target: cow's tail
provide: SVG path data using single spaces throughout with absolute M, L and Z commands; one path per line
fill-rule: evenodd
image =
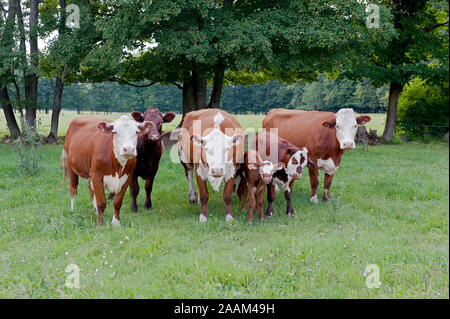
M 63 148 L 60 160 L 60 167 L 62 171 L 63 175 L 63 179 L 60 185 L 61 186 L 63 185 L 65 181 L 68 174 L 67 171 L 67 153 L 65 149 Z

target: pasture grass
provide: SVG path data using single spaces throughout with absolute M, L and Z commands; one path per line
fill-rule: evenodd
M 98 227 L 85 179 L 81 180 L 75 210 L 71 212 L 67 181 L 61 186 L 62 175 L 58 166 L 62 146 L 45 145 L 42 150 L 44 168 L 34 177 L 18 176 L 14 146 L 0 144 L 0 298 L 449 298 L 449 144 L 407 144 L 381 145 L 346 152 L 331 187 L 331 202 L 315 204 L 309 202 L 309 178 L 307 173 L 294 185 L 293 204 L 296 214 L 294 218 L 285 217 L 285 198 L 278 192 L 274 207 L 274 218 L 261 221 L 257 219 L 250 225 L 246 223 L 246 213 L 240 211 L 240 202 L 233 197 L 233 210 L 236 220 L 231 223 L 225 222 L 224 206 L 221 194 L 212 192 L 208 206 L 208 223 L 198 223 L 199 207 L 188 203 L 188 185 L 181 165 L 170 161 L 169 152 L 165 152 L 155 182 L 153 194 L 153 211 L 144 210 L 143 180 L 138 200 L 139 212 L 130 212 L 130 195 L 126 194 L 121 212 L 121 228 L 115 228 L 110 225 L 112 217 L 112 202 L 108 201 L 104 226 Z M 376 264 L 380 270 L 380 288 L 367 289 L 364 272 L 368 264 Z M 80 269 L 80 289 L 69 288 L 64 285 L 68 274 L 64 271 L 69 264 L 76 264 Z M 261 122 L 256 116 L 239 116 L 244 128 Z M 323 172 L 320 172 L 319 196 L 323 190 Z

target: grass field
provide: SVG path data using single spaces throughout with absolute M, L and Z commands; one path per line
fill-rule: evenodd
M 62 146 L 43 146 L 43 169 L 36 177 L 19 177 L 16 165 L 15 147 L 0 144 L 0 298 L 283 298 L 449 298 L 449 152 L 448 143 L 379 145 L 365 150 L 361 147 L 346 153 L 333 182 L 330 203 L 309 203 L 309 178 L 307 173 L 294 187 L 293 204 L 296 214 L 294 218 L 285 217 L 285 198 L 279 193 L 274 205 L 275 213 L 273 218 L 248 225 L 237 198 L 233 198 L 234 223 L 226 223 L 221 193 L 212 193 L 208 207 L 209 221 L 203 225 L 198 222 L 199 206 L 188 204 L 188 187 L 181 164 L 171 163 L 168 152 L 164 154 L 155 182 L 153 194 L 153 210 L 145 212 L 143 191 L 138 197 L 139 213 L 130 213 L 130 197 L 127 192 L 121 212 L 121 228 L 113 228 L 110 224 L 112 216 L 112 202 L 108 202 L 104 227 L 98 227 L 85 180 L 81 181 L 75 211 L 71 212 L 67 184 L 60 186 L 62 175 L 58 167 Z M 377 265 L 380 271 L 380 288 L 367 289 L 364 271 L 369 264 Z M 76 264 L 80 270 L 80 288 L 69 288 L 64 285 L 68 274 L 64 271 L 69 264 Z M 260 124 L 263 116 L 238 116 L 244 127 Z M 62 116 L 62 127 L 68 123 L 68 117 Z

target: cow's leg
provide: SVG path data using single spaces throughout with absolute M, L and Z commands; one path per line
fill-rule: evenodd
M 79 178 L 77 174 L 73 172 L 69 167 L 67 170 L 68 171 L 69 183 L 69 192 L 71 200 L 71 209 L 73 212 L 75 204 L 75 199 L 77 192 Z
M 111 222 L 113 226 L 120 226 L 120 211 L 125 193 L 128 186 L 128 182 L 123 185 L 123 186 L 120 192 L 116 194 L 115 194 L 113 202 L 114 212 L 114 214 Z
M 131 211 L 133 212 L 137 212 L 138 209 L 137 204 L 137 197 L 139 193 L 140 188 L 139 190 L 138 176 L 137 176 L 133 173 L 131 178 L 130 185 L 130 193 L 132 201 L 131 206 Z
M 146 197 L 145 208 L 148 210 L 152 209 L 152 205 L 151 196 L 152 189 L 155 175 L 153 174 L 152 173 L 150 177 L 146 179 L 145 187 L 146 193 Z
M 289 189 L 286 189 L 284 193 L 285 198 L 287 203 L 286 214 L 288 217 L 292 217 L 294 216 L 294 212 L 291 201 L 292 193 L 292 189 L 294 182 L 294 180 L 291 180 L 289 184 Z
M 264 199 L 265 185 L 259 189 L 258 188 L 257 197 L 257 206 L 259 213 L 259 218 L 260 220 L 264 219 Z
M 195 190 L 194 181 L 194 169 L 186 166 L 187 165 L 183 165 L 185 168 L 185 174 L 188 181 L 189 187 L 189 201 L 191 204 L 195 204 L 197 201 L 197 195 Z
M 234 182 L 234 178 L 230 178 L 229 180 L 225 182 L 224 190 L 223 195 L 223 199 L 225 203 L 226 209 L 226 215 L 225 217 L 226 221 L 230 221 L 234 219 L 234 217 L 232 213 L 232 209 L 231 205 L 232 201 L 232 195 Z
M 318 173 L 318 169 L 309 167 L 309 173 L 311 188 L 311 192 L 310 201 L 314 203 L 318 203 L 317 194 L 317 190 L 319 183 Z
M 330 198 L 330 189 L 332 181 L 334 175 L 325 174 L 324 181 L 324 187 L 323 202 L 328 202 Z
M 197 185 L 198 185 L 199 190 L 199 194 L 201 206 L 201 208 L 199 220 L 201 222 L 206 222 L 207 220 L 207 203 L 209 199 L 209 193 L 207 188 L 206 181 L 196 174 Z
M 97 225 L 99 225 L 104 223 L 103 217 L 106 206 L 106 199 L 104 189 L 103 178 L 101 177 L 96 177 L 92 176 L 92 184 L 94 195 L 96 200 L 97 220 Z
M 271 183 L 267 184 L 267 197 L 268 205 L 266 211 L 266 216 L 271 217 L 273 214 L 273 209 L 272 205 L 276 198 L 276 193 L 274 185 L 272 181 Z
M 255 187 L 249 184 L 247 188 L 248 188 L 248 195 L 249 197 L 248 202 L 249 214 L 248 212 L 247 222 L 251 223 L 252 221 L 253 215 L 253 211 L 255 207 Z
M 248 187 L 246 182 L 245 179 L 241 178 L 241 180 L 240 180 L 237 192 L 238 196 L 242 202 L 242 211 L 245 211 L 247 208 L 247 203 Z
M 88 187 L 90 194 L 94 210 L 97 211 L 97 207 L 95 194 L 92 187 L 92 182 L 90 179 L 88 182 Z

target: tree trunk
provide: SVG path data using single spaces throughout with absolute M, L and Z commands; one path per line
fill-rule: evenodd
M 208 108 L 219 108 L 220 105 L 221 95 L 223 87 L 223 83 L 225 67 L 222 61 L 221 60 L 217 63 L 213 81 L 213 87 L 209 103 L 208 104 Z
M 37 35 L 38 13 L 38 8 L 39 0 L 30 0 L 30 14 L 29 18 L 30 34 L 30 56 L 33 69 L 26 75 L 25 80 L 25 87 L 26 109 L 26 121 L 30 127 L 35 128 L 36 112 L 37 95 L 38 81 L 35 69 L 38 67 L 38 39 Z
M 2 106 L 5 116 L 10 133 L 11 138 L 16 139 L 20 136 L 20 130 L 15 118 L 11 103 L 9 98 L 8 91 L 7 87 L 3 87 L 5 88 L 0 89 L 0 103 Z
M 397 116 L 397 108 L 398 100 L 403 89 L 403 85 L 399 83 L 395 82 L 391 82 L 390 85 L 388 104 L 387 114 L 385 126 L 384 131 L 382 137 L 385 141 L 389 142 L 393 139 L 394 135 Z
M 54 91 L 54 96 L 52 108 L 51 129 L 48 138 L 51 139 L 56 139 L 58 131 L 59 119 L 61 108 L 62 97 L 64 85 L 64 75 L 64 71 L 62 77 L 57 77 L 56 79 Z
M 207 107 L 206 100 L 206 76 L 202 74 L 201 76 L 196 70 L 192 70 L 190 75 L 188 79 L 183 82 L 183 89 L 182 106 L 183 116 L 181 121 L 180 126 L 184 118 L 187 113 L 196 110 L 203 109 Z

